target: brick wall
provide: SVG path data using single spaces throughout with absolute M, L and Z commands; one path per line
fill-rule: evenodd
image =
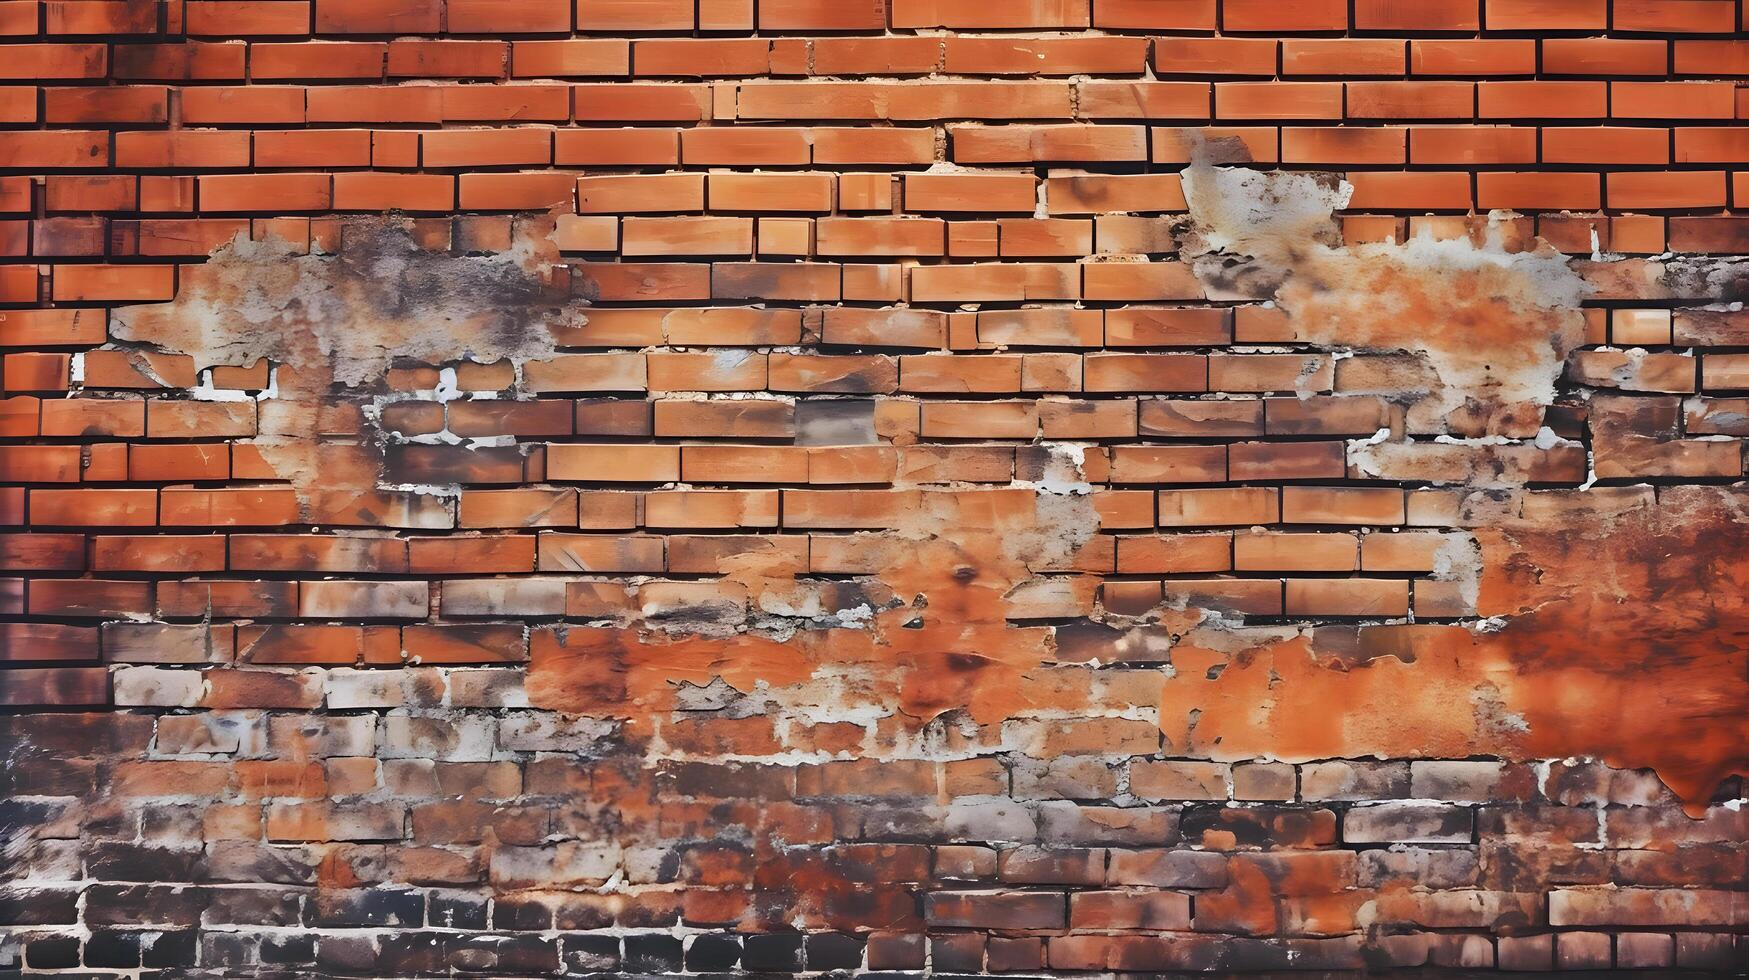
M 937 974 L 1490 968 L 1742 969 L 1748 957 L 1749 497 L 1739 484 L 1749 408 L 1749 94 L 1749 46 L 1736 0 L 0 0 L 0 854 L 0 971 L 183 976 L 932 971 Z

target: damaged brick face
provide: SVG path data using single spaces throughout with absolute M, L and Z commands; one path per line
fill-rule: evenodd
M 1377 2 L 821 0 L 14 1 L 0 4 L 9 128 L 0 134 L 0 554 L 0 972 L 154 976 L 854 974 L 1028 975 L 1595 969 L 1730 972 L 1749 965 L 1749 493 L 1740 482 L 1749 417 L 1749 139 L 1743 11 L 1731 0 Z

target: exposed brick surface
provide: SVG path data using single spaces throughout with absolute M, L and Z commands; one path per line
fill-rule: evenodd
M 1748 965 L 1749 497 L 1741 484 L 1749 398 L 1749 44 L 1734 0 L 0 0 L 0 971 L 98 976 L 358 976 L 799 973 L 1025 974 L 1437 970 L 1741 971 Z

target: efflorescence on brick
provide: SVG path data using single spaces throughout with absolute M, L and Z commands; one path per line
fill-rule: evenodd
M 883 974 L 1016 975 L 1600 969 L 1730 972 L 1749 958 L 1749 660 L 1742 438 L 1749 433 L 1743 11 L 1730 0 L 1650 2 L 1131 0 L 412 0 L 408 3 L 10 0 L 0 8 L 0 556 L 0 972 L 126 976 Z

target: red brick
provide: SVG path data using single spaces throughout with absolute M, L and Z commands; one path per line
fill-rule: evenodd
M 1601 30 L 1608 27 L 1608 3 L 1604 0 L 1484 0 L 1484 16 L 1487 27 L 1492 30 L 1547 30 L 1558 31 Z
M 262 42 L 251 45 L 251 73 L 253 78 L 275 80 L 320 79 L 376 80 L 383 77 L 387 45 L 373 42 L 318 42 L 280 43 Z
M 440 28 L 441 8 L 435 0 L 315 0 L 314 23 L 317 34 L 397 34 L 436 33 Z

